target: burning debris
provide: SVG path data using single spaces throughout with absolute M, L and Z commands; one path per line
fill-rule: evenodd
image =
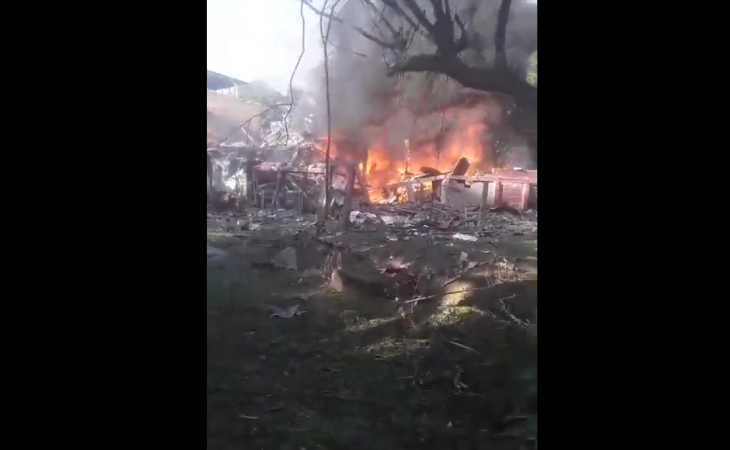
M 267 108 L 251 100 L 245 102 L 208 91 L 209 137 L 212 128 L 218 135 L 218 144 L 208 150 L 208 199 L 216 209 L 236 208 L 289 209 L 301 214 L 319 213 L 321 218 L 340 218 L 346 228 L 371 214 L 377 214 L 379 205 L 401 206 L 414 211 L 424 211 L 439 205 L 460 211 L 476 207 L 482 216 L 492 207 L 503 207 L 523 211 L 536 207 L 537 170 L 496 169 L 499 150 L 495 150 L 501 138 L 496 137 L 502 113 L 499 104 L 484 98 L 475 103 L 416 113 L 406 108 L 382 110 L 382 117 L 359 121 L 351 127 L 337 125 L 337 136 L 316 138 L 309 131 L 317 128 L 307 102 L 299 102 L 296 115 L 308 120 L 293 120 L 286 105 L 270 102 L 277 107 Z M 239 142 L 227 143 L 234 134 Z
M 377 139 L 339 137 L 331 140 L 310 138 L 293 145 L 268 147 L 222 146 L 207 153 L 212 168 L 209 174 L 218 212 L 208 214 L 208 232 L 225 234 L 241 241 L 240 252 L 262 251 L 262 255 L 248 255 L 255 270 L 271 270 L 283 277 L 298 277 L 297 283 L 312 279 L 345 296 L 351 294 L 390 299 L 404 311 L 420 302 L 439 296 L 450 299 L 466 297 L 463 292 L 475 289 L 459 277 L 473 277 L 478 270 L 480 279 L 491 280 L 496 271 L 504 271 L 512 276 L 519 271 L 529 271 L 532 260 L 526 264 L 518 258 L 505 259 L 499 255 L 502 243 L 524 242 L 533 247 L 537 232 L 536 197 L 537 172 L 515 168 L 509 170 L 489 169 L 478 156 L 482 150 L 466 131 L 463 137 L 444 141 L 438 152 L 430 150 L 426 141 L 404 140 L 397 144 L 372 145 Z
M 501 208 L 520 213 L 536 206 L 537 171 L 517 169 L 508 170 L 494 169 L 487 173 L 475 170 L 471 161 L 465 157 L 457 157 L 449 170 L 440 170 L 432 165 L 423 165 L 417 170 L 411 170 L 415 162 L 430 162 L 423 158 L 416 158 L 408 153 L 400 171 L 394 159 L 382 159 L 386 154 L 377 150 L 358 148 L 355 143 L 342 140 L 331 142 L 330 183 L 325 180 L 327 170 L 322 140 L 299 143 L 295 145 L 263 148 L 257 147 L 222 146 L 208 151 L 209 165 L 209 188 L 218 193 L 216 202 L 219 207 L 243 204 L 260 208 L 281 208 L 294 210 L 301 214 L 314 213 L 324 208 L 330 217 L 341 218 L 346 225 L 359 224 L 378 216 L 378 207 L 383 205 L 402 206 L 401 210 L 418 214 L 438 207 L 462 212 L 459 221 L 478 221 L 493 208 Z M 330 204 L 325 208 L 325 185 L 330 184 Z M 381 216 L 378 220 L 387 225 L 390 219 Z M 476 208 L 476 216 L 467 214 Z

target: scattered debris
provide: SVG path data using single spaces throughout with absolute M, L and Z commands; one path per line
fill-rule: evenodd
M 459 347 L 472 352 L 476 354 L 480 353 L 474 349 L 473 348 L 461 343 L 451 340 L 453 341 L 448 341 L 446 342 L 450 344 Z
M 343 183 L 341 175 L 359 182 L 359 176 L 352 165 L 343 164 L 333 169 L 333 199 L 328 220 L 319 220 L 315 214 L 324 180 L 324 174 L 273 171 L 269 191 L 265 191 L 258 175 L 268 172 L 260 171 L 251 179 L 250 186 L 256 200 L 241 208 L 208 212 L 208 233 L 223 233 L 239 240 L 241 245 L 233 245 L 231 252 L 249 252 L 255 247 L 259 253 L 249 259 L 253 268 L 265 270 L 278 269 L 293 272 L 290 283 L 321 283 L 324 278 L 331 290 L 348 296 L 392 299 L 396 305 L 411 305 L 460 293 L 462 297 L 482 288 L 462 286 L 464 277 L 488 278 L 494 276 L 495 271 L 506 274 L 536 270 L 536 259 L 529 251 L 523 259 L 501 260 L 496 256 L 500 243 L 520 240 L 536 250 L 537 218 L 533 211 L 520 212 L 508 207 L 463 206 L 458 208 L 435 199 L 414 201 L 402 196 L 393 204 L 370 202 L 366 200 L 370 188 L 363 190 L 363 183 L 354 186 L 356 190 L 336 191 Z M 351 193 L 352 210 L 346 209 L 345 191 Z M 292 198 L 311 198 L 310 204 L 305 200 L 292 208 Z M 214 250 L 212 258 L 224 258 L 225 252 Z M 337 227 L 331 219 L 339 216 L 342 227 Z M 297 184 L 298 190 L 285 187 L 292 183 Z M 297 150 L 298 156 L 307 153 Z
M 285 319 L 289 319 L 307 312 L 299 309 L 299 305 L 297 304 L 284 308 L 279 307 L 275 305 L 271 305 L 263 304 L 264 308 L 270 313 L 270 317 L 276 317 Z
M 341 269 L 336 269 L 332 271 L 330 279 L 330 287 L 335 291 L 339 293 L 347 293 L 362 294 L 383 297 L 387 292 L 391 280 L 377 273 L 378 272 L 367 274 L 362 271 L 358 272 Z
M 374 224 L 378 223 L 378 218 L 376 214 L 370 213 L 364 213 L 360 211 L 355 210 L 350 212 L 350 222 L 361 225 L 367 222 Z
M 422 167 L 420 173 L 402 173 L 399 181 L 382 184 L 375 184 L 380 178 L 371 176 L 366 156 L 364 160 L 354 155 L 368 155 L 368 151 L 352 150 L 353 154 L 337 156 L 330 161 L 330 184 L 325 179 L 327 169 L 324 159 L 324 145 L 321 139 L 309 139 L 278 146 L 252 146 L 224 145 L 208 150 L 209 170 L 209 204 L 219 211 L 256 207 L 267 211 L 285 209 L 291 216 L 313 214 L 324 209 L 328 217 L 341 220 L 345 229 L 379 224 L 388 227 L 410 227 L 423 224 L 431 229 L 452 230 L 465 227 L 480 231 L 486 229 L 491 215 L 514 215 L 516 220 L 522 220 L 530 207 L 536 205 L 537 171 L 521 170 L 494 170 L 490 173 L 468 174 L 472 163 L 462 156 L 454 165 L 451 171 L 440 172 L 430 167 Z M 353 149 L 357 143 L 349 143 Z M 327 197 L 330 203 L 325 205 Z
M 287 247 L 276 255 L 271 261 L 274 266 L 278 268 L 289 270 L 298 271 L 297 256 L 296 250 L 292 247 Z
M 239 244 L 233 243 L 228 251 L 209 248 L 209 259 L 222 258 L 228 253 L 249 255 L 252 268 L 264 270 L 284 270 L 293 274 L 288 283 L 318 284 L 324 279 L 333 291 L 357 297 L 387 298 L 408 305 L 441 297 L 444 288 L 449 287 L 449 295 L 459 292 L 467 293 L 479 289 L 462 286 L 465 277 L 515 276 L 520 273 L 537 272 L 536 246 L 537 223 L 531 215 L 515 215 L 507 211 L 489 211 L 479 225 L 478 208 L 457 210 L 436 202 L 426 204 L 372 205 L 351 214 L 367 218 L 349 231 L 332 231 L 329 225 L 317 221 L 314 215 L 282 208 L 270 209 L 249 208 L 243 211 L 208 213 L 208 233 L 226 235 L 238 240 Z M 514 243 L 516 238 L 534 249 L 523 257 L 507 260 L 497 256 L 502 242 Z M 381 217 L 399 217 L 385 225 Z M 314 228 L 317 223 L 322 224 L 320 233 Z M 440 224 L 449 223 L 445 230 Z
M 455 239 L 464 241 L 475 242 L 479 239 L 476 236 L 468 235 L 461 233 L 457 233 L 452 236 L 453 239 Z

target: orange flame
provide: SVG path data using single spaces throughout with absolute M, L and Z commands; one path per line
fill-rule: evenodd
M 365 158 L 365 153 L 361 153 L 360 170 L 365 173 L 370 187 L 377 188 L 402 181 L 410 176 L 421 173 L 421 167 L 428 167 L 444 173 L 452 170 L 457 161 L 463 157 L 471 162 L 469 174 L 473 174 L 479 169 L 484 170 L 490 153 L 482 141 L 487 129 L 485 122 L 487 109 L 481 106 L 468 109 L 451 109 L 444 112 L 444 118 L 456 123 L 442 139 L 441 148 L 438 149 L 434 139 L 421 139 L 424 143 L 416 143 L 414 138 L 404 140 L 403 144 L 394 148 L 385 144 L 387 140 L 385 130 L 387 126 L 371 141 L 368 149 L 366 162 L 361 161 Z M 338 158 L 355 162 L 358 158 L 357 153 L 345 148 L 341 140 L 333 138 L 330 147 L 330 154 L 333 159 Z M 426 130 L 418 134 L 425 137 L 435 137 L 441 128 Z M 326 147 L 326 137 L 321 147 Z

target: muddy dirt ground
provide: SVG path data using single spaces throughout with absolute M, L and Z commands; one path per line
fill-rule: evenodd
M 209 449 L 350 449 L 473 449 L 483 445 L 495 449 L 536 449 L 537 437 L 537 308 L 536 227 L 533 232 L 505 233 L 468 242 L 407 229 L 356 230 L 345 234 L 330 233 L 329 241 L 313 235 L 308 224 L 272 219 L 269 224 L 252 226 L 237 219 L 224 219 L 231 227 L 212 223 L 209 216 L 208 249 L 207 342 L 207 408 Z M 333 263 L 364 279 L 393 257 L 410 265 L 409 269 L 423 279 L 422 287 L 390 296 L 358 285 L 334 293 L 328 281 Z M 295 250 L 297 269 L 288 271 L 270 263 L 287 246 Z M 276 317 L 276 312 L 287 317 L 286 309 L 297 305 L 297 313 L 288 318 Z M 425 300 L 407 303 L 420 295 Z

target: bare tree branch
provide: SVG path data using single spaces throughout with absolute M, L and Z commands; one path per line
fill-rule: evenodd
M 495 67 L 499 70 L 508 70 L 505 46 L 506 48 L 506 37 L 507 25 L 509 20 L 511 4 L 511 0 L 502 0 L 498 11 L 497 24 L 495 31 L 494 41 L 495 47 Z
M 349 26 L 359 32 L 361 35 L 383 47 L 388 48 L 394 48 L 393 43 L 389 43 L 382 40 L 361 28 L 343 21 L 342 19 L 331 13 L 327 13 L 323 11 L 318 9 L 308 0 L 301 0 L 302 3 L 308 7 L 315 13 L 320 16 L 340 23 L 344 25 Z
M 409 72 L 428 72 L 446 75 L 465 87 L 513 96 L 519 106 L 532 109 L 537 107 L 537 89 L 508 67 L 506 59 L 506 32 L 510 14 L 511 0 L 502 0 L 499 8 L 496 28 L 494 32 L 495 60 L 493 67 L 482 68 L 469 66 L 459 58 L 459 54 L 469 46 L 469 37 L 464 23 L 455 10 L 452 10 L 449 0 L 429 0 L 434 18 L 433 24 L 415 0 L 379 0 L 414 29 L 410 39 L 403 35 L 403 29 L 393 32 L 395 27 L 386 25 L 393 35 L 391 42 L 386 42 L 357 27 L 349 25 L 366 38 L 384 48 L 394 50 L 398 53 L 395 63 L 388 70 L 389 76 Z M 427 37 L 437 46 L 436 54 L 421 54 L 406 58 L 404 56 L 410 40 L 419 30 L 425 30 Z M 302 0 L 316 13 L 344 24 L 342 19 L 317 10 L 306 0 Z M 373 9 L 378 10 L 373 0 L 361 0 Z M 473 14 L 474 4 L 466 13 Z
M 280 107 L 287 106 L 291 107 L 291 103 L 278 103 L 280 104 L 275 104 L 256 114 L 252 116 L 243 122 L 232 131 L 222 140 L 213 148 L 218 149 L 239 130 L 243 129 L 245 127 L 255 119 L 260 117 L 273 110 Z
M 379 11 L 376 5 L 370 0 L 361 0 L 362 3 L 369 5 L 375 14 L 379 16 L 378 22 L 383 22 L 393 36 L 397 35 L 397 30 L 387 19 L 384 15 L 385 5 Z M 374 23 L 377 28 L 377 23 L 374 22 Z
M 301 37 L 301 42 L 302 46 L 300 54 L 290 77 L 289 83 L 290 103 L 283 120 L 286 133 L 285 144 L 288 144 L 289 140 L 289 131 L 287 121 L 293 108 L 295 100 L 293 88 L 293 82 L 294 78 L 305 52 L 305 46 L 306 26 L 304 14 L 304 4 L 300 3 L 300 14 L 302 26 Z
M 427 37 L 436 45 L 438 53 L 455 55 L 466 49 L 468 44 L 468 36 L 463 22 L 456 12 L 451 16 L 451 8 L 449 2 L 445 0 L 429 0 L 431 4 L 435 19 L 433 23 L 430 22 L 415 0 L 402 0 L 405 4 L 407 8 L 416 19 L 414 22 L 405 11 L 398 5 L 397 0 L 380 0 L 391 9 L 399 16 L 405 19 L 414 29 L 418 30 L 422 27 L 428 32 Z M 457 41 L 453 25 L 455 22 L 459 28 L 460 35 Z
M 287 110 L 283 118 L 284 127 L 286 135 L 286 141 L 288 144 L 289 138 L 289 130 L 287 122 L 293 108 L 295 100 L 293 88 L 293 80 L 303 57 L 305 52 L 305 34 L 306 28 L 305 19 L 303 11 L 303 2 L 300 6 L 300 13 L 302 24 L 302 48 L 290 78 L 289 82 L 290 102 L 276 104 L 269 107 L 260 113 L 253 116 L 246 120 L 242 123 L 226 136 L 223 140 L 219 141 L 215 148 L 219 148 L 239 130 L 243 130 L 253 120 L 263 115 L 276 108 L 286 106 Z
M 401 64 L 393 68 L 388 72 L 391 74 L 411 72 L 433 72 L 445 75 L 453 79 L 465 87 L 486 91 L 514 96 L 516 102 L 521 106 L 532 109 L 537 107 L 537 89 L 510 71 L 497 70 L 493 68 L 478 68 L 470 67 L 456 56 L 448 55 L 434 55 L 420 54 L 409 58 Z
M 454 21 L 460 29 L 460 36 L 458 41 L 457 41 L 454 49 L 457 54 L 464 50 L 468 47 L 469 43 L 468 34 L 465 27 L 464 23 L 458 15 L 459 14 L 454 14 Z
M 394 11 L 397 15 L 406 21 L 412 28 L 419 28 L 419 25 L 424 28 L 430 33 L 431 31 L 431 25 L 425 15 L 420 9 L 414 0 L 404 0 L 410 11 L 416 10 L 414 14 L 416 18 L 415 21 L 403 10 L 397 2 L 397 0 L 381 0 L 384 4 Z
M 367 58 L 367 55 L 363 53 L 355 51 L 351 49 L 340 46 L 330 41 L 328 41 L 329 45 L 336 49 L 345 51 L 364 58 Z

